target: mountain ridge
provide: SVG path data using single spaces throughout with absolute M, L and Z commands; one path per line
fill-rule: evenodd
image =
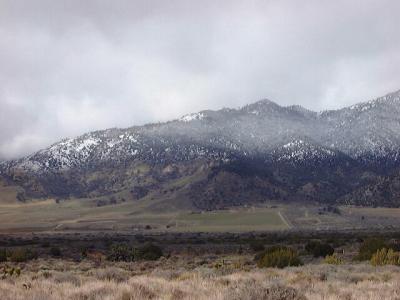
M 195 207 L 211 209 L 274 198 L 284 201 L 314 201 L 336 203 L 356 203 L 362 205 L 362 201 L 352 199 L 351 197 L 362 199 L 363 188 L 375 183 L 365 179 L 364 173 L 372 172 L 376 178 L 390 177 L 400 165 L 400 90 L 376 99 L 341 109 L 315 112 L 297 105 L 281 106 L 267 98 L 236 109 L 205 110 L 163 123 L 156 123 L 122 129 L 114 128 L 87 133 L 77 137 L 63 140 L 21 159 L 4 162 L 0 165 L 0 174 L 8 180 L 22 187 L 25 192 L 24 197 L 88 197 L 118 193 L 124 190 L 145 190 L 156 198 L 162 198 L 160 191 L 175 180 L 189 178 L 183 187 L 173 191 L 174 197 L 186 199 Z M 133 171 L 141 164 L 147 166 L 145 174 L 137 175 Z M 385 205 L 399 206 L 400 199 L 385 199 Z M 249 166 L 261 165 L 267 172 L 252 171 Z M 236 189 L 233 183 L 241 188 L 235 193 L 227 191 Z M 233 200 L 225 201 L 223 195 L 228 195 Z M 212 180 L 221 182 L 220 186 L 214 184 Z M 142 175 L 144 182 L 137 182 Z M 106 176 L 109 171 L 115 176 Z M 348 182 L 353 177 L 354 184 Z

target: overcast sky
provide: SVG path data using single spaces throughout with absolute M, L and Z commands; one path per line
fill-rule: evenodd
M 369 99 L 400 89 L 400 1 L 370 0 L 240 1 L 165 1 L 118 1 L 0 0 L 0 158 L 7 159 L 29 154 L 62 138 L 75 136 L 93 130 L 111 127 L 125 127 L 176 118 L 189 112 L 226 107 L 237 107 L 266 97 L 282 105 L 299 104 L 314 110 L 338 108 Z

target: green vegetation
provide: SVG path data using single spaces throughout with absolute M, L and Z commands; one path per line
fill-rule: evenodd
M 54 257 L 61 257 L 61 251 L 59 247 L 54 247 L 54 246 L 50 248 L 50 255 Z
M 57 230 L 58 231 L 91 230 L 95 231 L 110 230 L 118 231 L 132 229 L 143 230 L 145 225 L 150 225 L 151 231 L 166 232 L 233 232 L 270 231 L 286 230 L 293 222 L 298 229 L 311 229 L 329 224 L 333 228 L 342 228 L 342 225 L 353 223 L 372 228 L 376 222 L 383 222 L 400 226 L 399 214 L 400 208 L 358 208 L 340 207 L 341 215 L 328 213 L 320 215 L 316 207 L 300 207 L 294 211 L 289 204 L 268 205 L 268 207 L 235 208 L 227 210 L 204 212 L 191 212 L 192 208 L 184 198 L 173 198 L 178 195 L 170 194 L 174 188 L 164 187 L 168 192 L 166 198 L 155 200 L 150 194 L 143 198 L 133 201 L 122 201 L 121 199 L 131 199 L 131 189 L 102 197 L 96 197 L 77 199 L 72 198 L 55 203 L 55 199 L 40 200 L 29 200 L 25 204 L 15 200 L 5 201 L 0 190 L 0 212 L 1 218 L 0 229 L 9 232 L 36 232 Z M 109 205 L 111 197 L 115 197 L 117 204 Z M 97 207 L 97 203 L 104 203 L 108 205 Z M 365 220 L 361 222 L 361 216 L 366 216 Z M 330 242 L 332 246 L 336 245 Z
M 203 213 L 183 214 L 176 219 L 177 227 L 173 230 L 180 231 L 203 231 L 212 232 L 235 231 L 235 232 L 261 230 L 272 230 L 287 229 L 287 226 L 278 213 L 279 211 L 272 209 L 259 208 L 255 210 L 240 209 L 231 211 L 219 211 Z
M 152 244 L 148 244 L 140 248 L 138 248 L 137 259 L 138 260 L 156 260 L 160 258 L 163 254 L 162 249 L 159 247 L 155 245 Z
M 161 248 L 157 246 L 152 244 L 148 244 L 142 247 L 137 248 L 131 246 L 127 244 L 116 244 L 111 247 L 111 250 L 107 258 L 108 260 L 113 261 L 123 261 L 130 262 L 140 260 L 156 260 L 160 258 L 163 254 Z
M 359 252 L 355 259 L 361 261 L 370 260 L 374 253 L 375 253 L 379 250 L 384 248 L 388 248 L 388 247 L 384 240 L 380 238 L 369 238 L 365 240 L 364 241 L 359 248 Z
M 257 264 L 260 268 L 266 267 L 270 267 L 283 268 L 289 266 L 299 266 L 303 264 L 296 252 L 292 249 L 287 247 L 280 246 L 276 246 L 267 249 L 261 256 Z
M 10 267 L 6 265 L 0 268 L 0 279 L 5 279 L 8 277 L 17 276 L 18 278 L 21 274 L 21 269 L 18 267 Z
M 328 255 L 332 255 L 334 252 L 334 248 L 330 245 L 326 243 L 322 243 L 319 241 L 311 241 L 306 244 L 305 249 L 307 252 L 311 254 L 315 257 L 325 257 Z
M 107 258 L 108 260 L 113 261 L 134 261 L 135 255 L 134 250 L 136 249 L 131 247 L 127 244 L 116 244 L 111 247 L 111 249 L 110 253 Z
M 324 263 L 327 264 L 335 265 L 339 265 L 343 264 L 343 260 L 336 255 L 337 254 L 333 254 L 331 255 L 327 255 L 324 260 Z
M 0 249 L 0 262 L 4 262 L 7 261 L 7 257 L 6 250 L 4 249 Z
M 265 250 L 265 247 L 262 241 L 251 241 L 249 245 L 251 250 L 255 252 L 259 252 Z
M 29 249 L 21 248 L 16 248 L 10 252 L 10 261 L 15 262 L 25 262 L 30 260 L 35 259 L 39 256 L 38 255 L 35 251 Z
M 376 251 L 372 256 L 370 261 L 373 266 L 394 265 L 400 265 L 400 252 L 396 252 L 392 249 L 383 248 L 381 249 Z

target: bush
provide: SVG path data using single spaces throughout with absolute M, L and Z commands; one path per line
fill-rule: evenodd
M 272 247 L 266 250 L 261 256 L 257 263 L 258 267 L 272 267 L 283 268 L 289 266 L 297 266 L 302 265 L 302 263 L 296 252 L 292 248 L 283 247 L 277 246 L 279 247 Z
M 377 252 L 379 250 L 385 248 L 389 248 L 383 239 L 377 238 L 371 238 L 364 240 L 364 241 L 361 246 L 360 246 L 358 255 L 354 258 L 357 260 L 362 261 L 369 260 L 372 258 L 373 254 Z
M 325 257 L 328 255 L 332 255 L 334 252 L 334 248 L 330 245 L 326 243 L 322 243 L 318 241 L 311 241 L 306 244 L 305 249 L 307 252 L 311 254 L 315 257 Z
M 0 262 L 4 262 L 7 261 L 7 254 L 5 249 L 0 249 Z
M 265 254 L 274 252 L 275 250 L 279 250 L 283 248 L 286 248 L 282 246 L 273 246 L 268 248 L 262 252 L 257 253 L 254 257 L 254 261 L 257 262 L 258 262 L 263 258 Z
M 0 268 L 0 279 L 7 279 L 5 278 L 10 277 L 14 276 L 19 277 L 21 274 L 21 269 L 18 267 L 10 267 L 6 265 Z
M 137 248 L 130 246 L 127 244 L 118 244 L 112 246 L 110 253 L 107 258 L 108 260 L 115 261 L 125 261 L 129 262 L 139 260 L 156 260 L 160 258 L 163 254 L 161 248 L 157 246 L 152 244 L 148 244 L 142 247 Z
M 335 265 L 339 265 L 343 264 L 343 260 L 341 258 L 337 257 L 336 253 L 331 255 L 327 255 L 324 260 L 324 263 L 327 264 Z
M 160 258 L 163 254 L 162 250 L 161 248 L 157 246 L 152 244 L 150 244 L 143 246 L 141 249 L 140 247 L 136 253 L 137 257 L 136 259 L 141 260 L 156 260 Z
M 49 248 L 50 247 L 50 243 L 46 241 L 47 242 L 43 242 L 42 245 L 43 248 Z
M 265 250 L 264 244 L 260 241 L 252 241 L 249 245 L 251 250 L 255 252 L 259 252 Z
M 109 255 L 108 255 L 107 259 L 111 261 L 125 261 L 127 262 L 134 261 L 135 256 L 134 251 L 135 249 L 126 244 L 117 244 L 111 246 L 111 250 Z
M 32 250 L 28 249 L 19 248 L 12 250 L 10 254 L 10 260 L 13 262 L 25 262 L 29 260 L 35 259 L 38 257 L 36 252 Z
M 400 252 L 396 252 L 392 249 L 382 248 L 372 255 L 371 259 L 370 261 L 373 266 L 394 265 L 400 265 Z
M 50 250 L 50 255 L 54 257 L 60 257 L 61 255 L 61 251 L 59 247 L 51 247 Z

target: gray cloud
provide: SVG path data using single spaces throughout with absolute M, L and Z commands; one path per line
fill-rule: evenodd
M 267 97 L 283 105 L 298 104 L 316 110 L 336 108 L 377 97 L 400 88 L 400 34 L 399 1 L 372 0 L 332 1 L 311 0 L 305 1 L 114 1 L 40 0 L 36 1 L 0 0 L 0 158 L 8 159 L 31 153 L 64 137 L 78 135 L 87 131 L 117 126 L 122 127 L 176 118 L 183 114 L 209 108 L 235 107 Z

